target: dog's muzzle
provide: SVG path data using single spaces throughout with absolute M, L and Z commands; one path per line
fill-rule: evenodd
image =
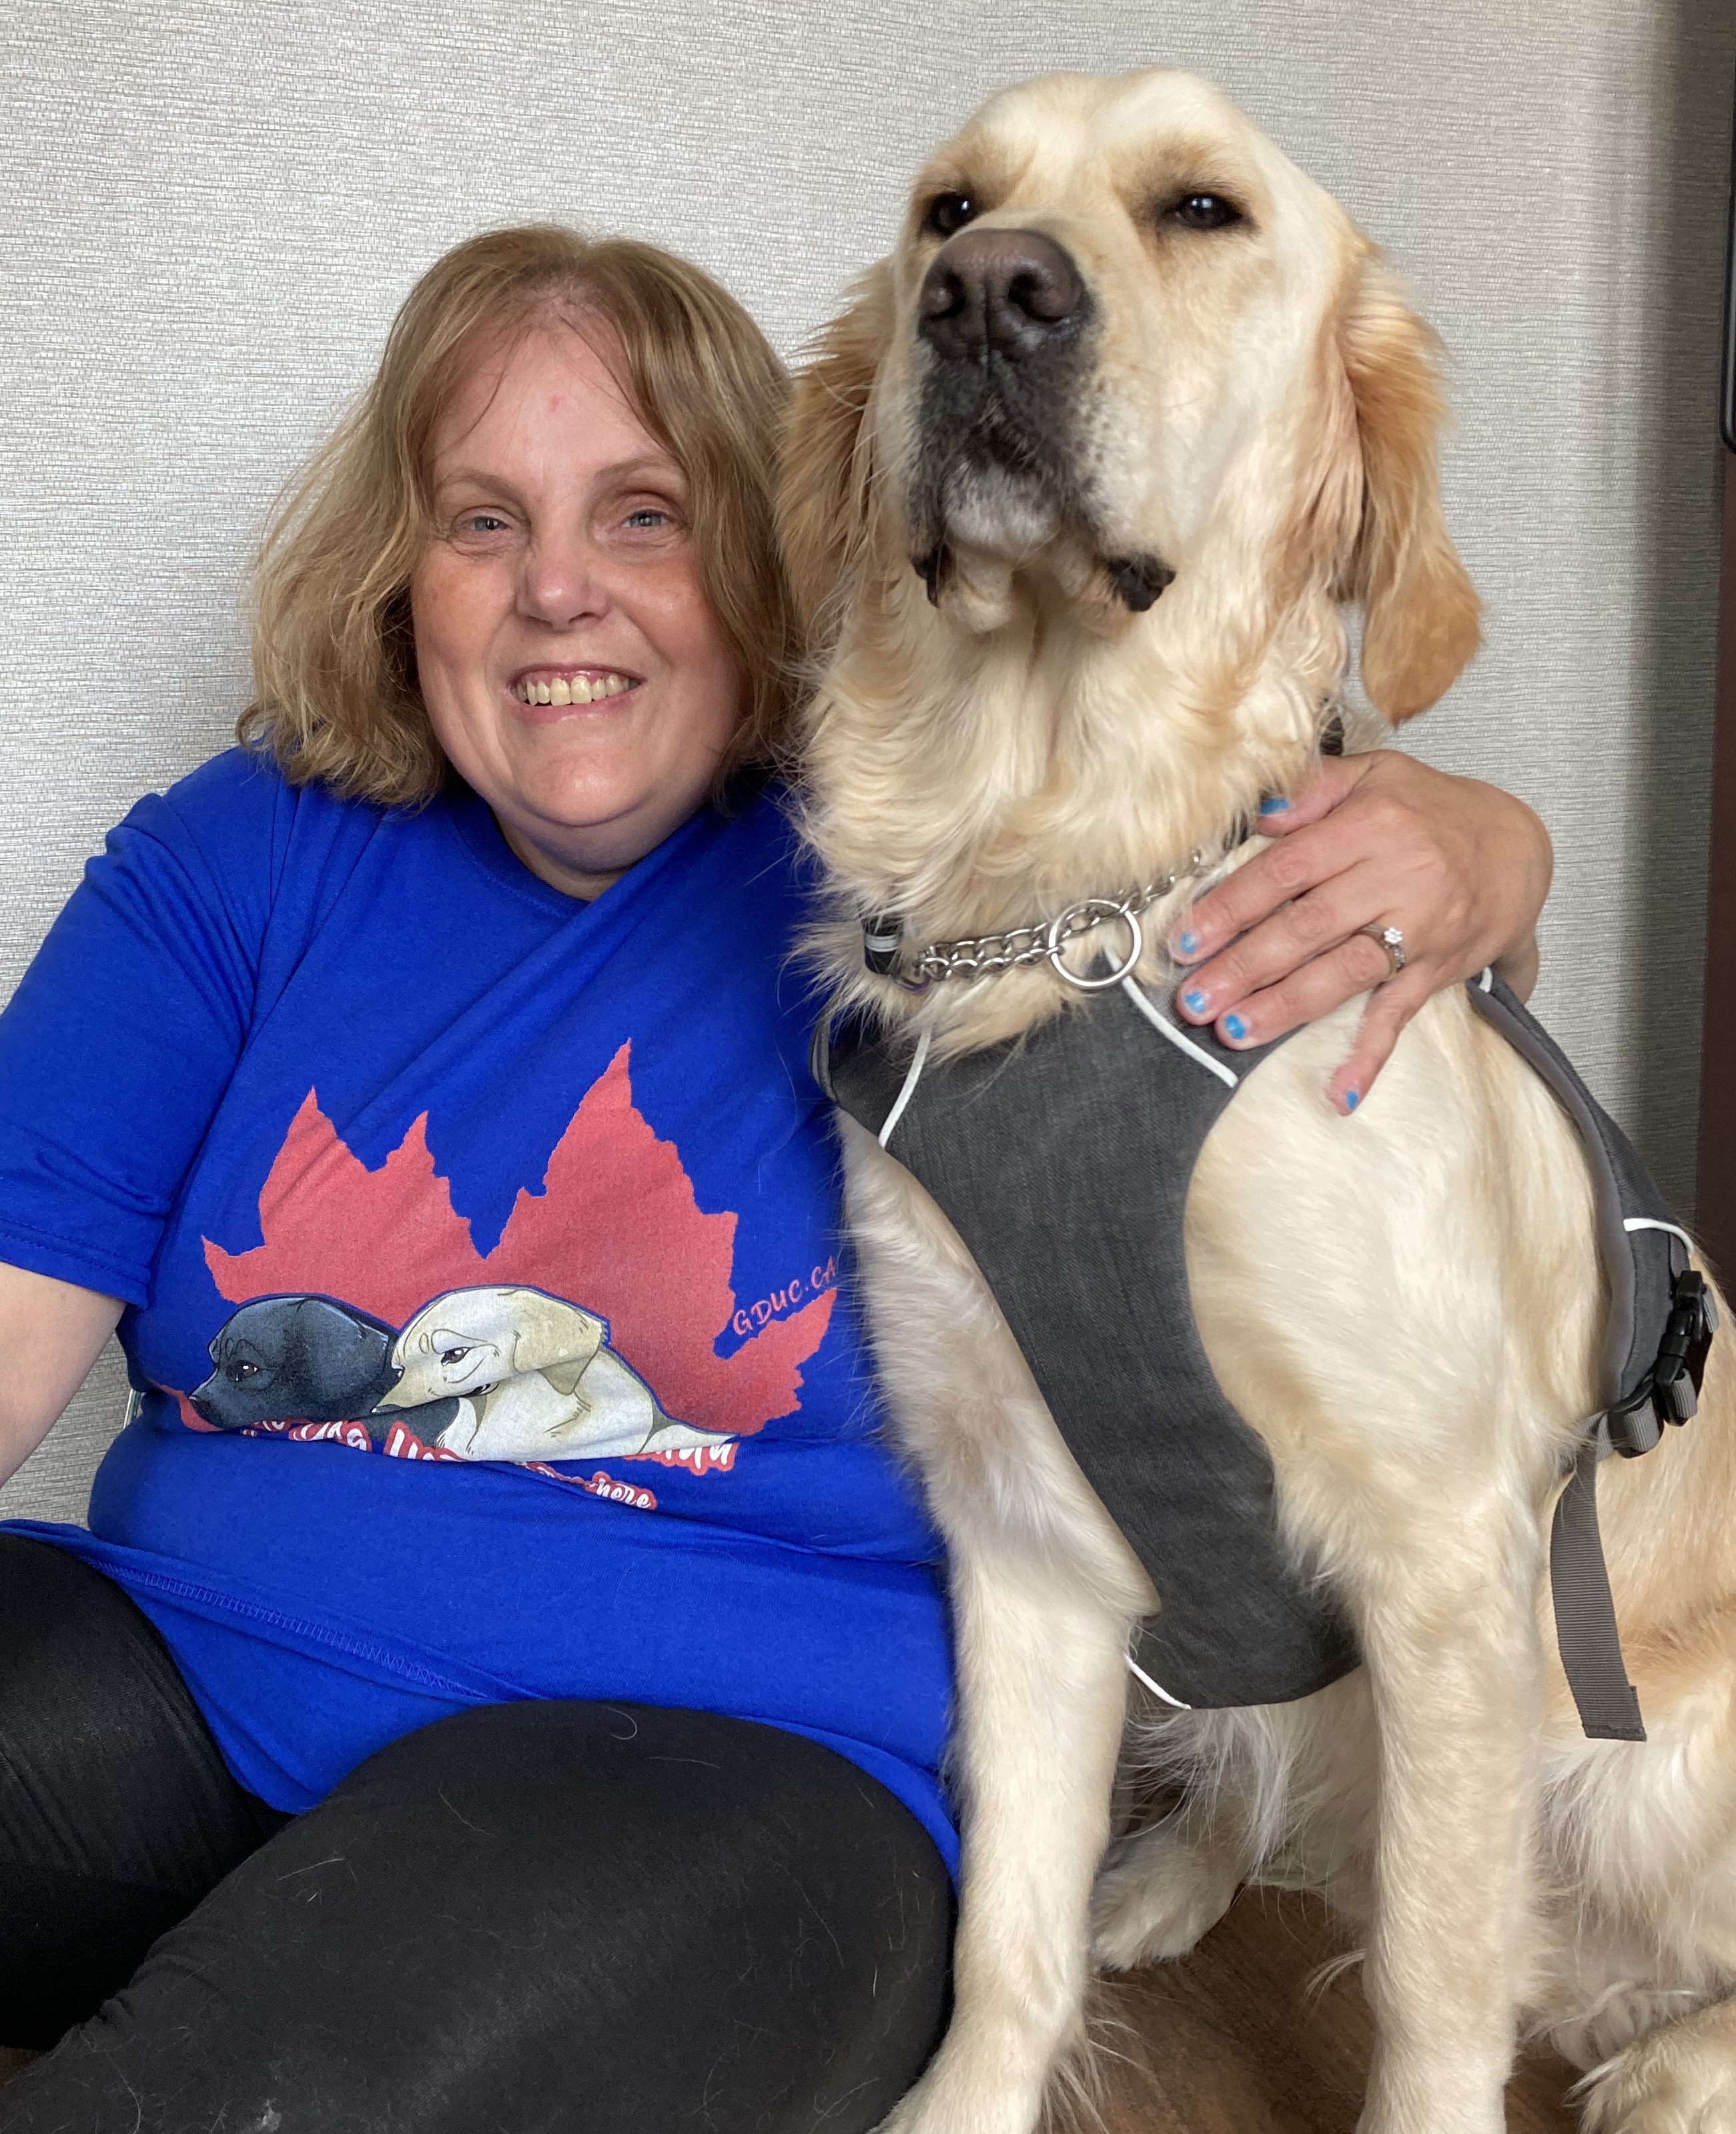
M 1081 355 L 1094 313 L 1093 302 L 1069 255 L 1055 241 L 1032 230 L 971 228 L 952 238 L 932 262 L 919 295 L 917 336 L 926 353 L 911 507 L 913 549 L 933 596 L 943 572 L 948 539 L 1019 549 L 1039 545 L 1076 511 L 1069 436 L 1080 393 Z
M 933 260 L 919 292 L 917 336 L 928 357 L 922 391 L 916 470 L 910 500 L 914 566 L 936 602 L 948 578 L 951 547 L 984 547 L 1010 556 L 1034 555 L 1058 535 L 1070 534 L 1096 557 L 1115 595 L 1134 613 L 1148 610 L 1174 575 L 1156 555 L 1105 553 L 1090 532 L 1093 519 L 1077 431 L 1089 388 L 1088 366 L 1098 307 L 1076 263 L 1060 243 L 1035 229 L 972 227 L 951 238 Z

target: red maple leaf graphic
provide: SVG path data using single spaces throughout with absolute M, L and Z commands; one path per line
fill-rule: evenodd
M 736 1215 L 701 1212 L 674 1144 L 659 1140 L 634 1104 L 624 1045 L 583 1099 L 550 1158 L 541 1195 L 521 1190 L 496 1248 L 480 1255 L 426 1145 L 424 1114 L 378 1171 L 369 1171 L 344 1143 L 310 1093 L 292 1122 L 259 1197 L 263 1245 L 234 1255 L 207 1239 L 205 1255 L 216 1288 L 229 1301 L 302 1292 L 330 1296 L 400 1327 L 435 1296 L 456 1288 L 521 1283 L 555 1293 L 607 1319 L 613 1347 L 651 1385 L 666 1413 L 706 1429 L 745 1436 L 798 1407 L 802 1364 L 824 1338 L 836 1292 L 827 1289 L 789 1316 L 773 1320 L 726 1358 L 714 1346 L 737 1309 L 731 1280 Z

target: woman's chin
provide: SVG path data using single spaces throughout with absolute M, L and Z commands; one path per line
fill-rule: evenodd
M 494 811 L 508 844 L 522 862 L 542 879 L 571 894 L 593 895 L 658 846 L 704 802 L 706 788 L 676 796 L 665 787 L 589 785 L 553 800 L 545 794 L 535 814 L 527 812 L 513 819 L 496 803 Z

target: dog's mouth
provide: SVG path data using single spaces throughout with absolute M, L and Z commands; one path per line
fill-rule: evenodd
M 528 706 L 584 706 L 626 695 L 642 685 L 643 677 L 605 666 L 538 666 L 520 670 L 509 683 L 510 692 L 520 703 Z
M 1144 613 L 1175 575 L 1164 558 L 1106 534 L 1095 495 L 1092 382 L 1100 320 L 1097 304 L 1070 256 L 1054 240 L 1033 230 L 965 230 L 938 254 L 922 288 L 917 329 L 921 383 L 905 500 L 913 566 L 938 606 L 957 582 L 964 604 L 987 620 L 1002 603 L 981 597 L 985 584 L 1022 571 L 1046 571 L 1069 596 L 1102 612 Z
M 909 511 L 919 553 L 950 544 L 1016 555 L 1034 553 L 1081 514 L 1068 433 L 1073 424 L 1046 413 L 1061 397 L 1032 393 L 1033 379 L 1020 374 L 1005 375 L 1001 366 L 968 366 L 935 361 L 923 383 Z
M 1068 593 L 1113 604 L 1131 615 L 1149 611 L 1177 575 L 1161 554 L 1145 549 L 1117 552 L 1104 538 L 1090 511 L 1038 470 L 1027 470 L 959 452 L 927 485 L 928 494 L 913 512 L 911 567 L 924 583 L 930 603 L 938 606 L 962 568 L 975 568 L 984 557 L 994 558 L 1009 572 L 1045 567 Z

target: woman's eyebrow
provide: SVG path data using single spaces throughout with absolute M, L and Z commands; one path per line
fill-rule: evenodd
M 467 487 L 482 491 L 518 497 L 517 485 L 511 479 L 495 471 L 462 465 L 444 471 L 431 478 L 430 487 L 432 495 L 437 497 L 454 487 Z
M 621 485 L 640 479 L 654 479 L 666 485 L 685 486 L 685 478 L 678 466 L 668 454 L 655 451 L 620 461 L 598 471 L 598 483 L 608 480 Z

